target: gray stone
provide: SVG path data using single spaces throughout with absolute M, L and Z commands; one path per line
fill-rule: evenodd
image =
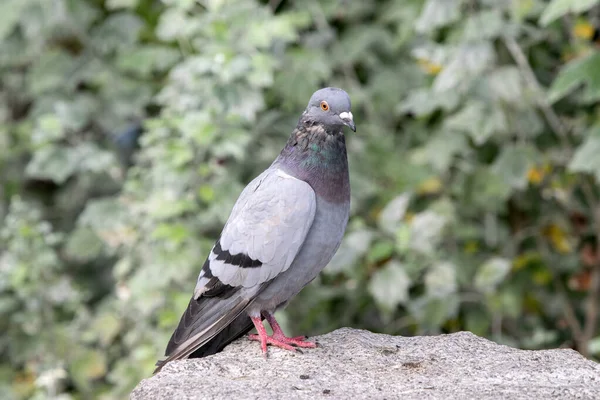
M 316 338 L 322 347 L 315 349 L 307 349 L 301 354 L 270 347 L 268 360 L 263 358 L 258 344 L 243 338 L 229 345 L 223 352 L 206 358 L 177 361 L 167 364 L 160 373 L 141 382 L 130 395 L 132 400 L 172 399 L 445 399 L 600 399 L 600 365 L 569 349 L 526 351 L 500 345 L 467 332 L 427 337 L 397 337 L 344 328 Z

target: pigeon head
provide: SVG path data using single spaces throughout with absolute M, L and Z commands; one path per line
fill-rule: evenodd
M 351 104 L 349 96 L 343 89 L 329 87 L 318 90 L 312 95 L 310 100 L 306 109 L 306 115 L 316 123 L 327 126 L 336 127 L 347 126 L 355 132 L 356 128 L 351 111 Z
M 355 126 L 351 110 L 351 102 L 348 95 L 344 90 L 336 88 L 324 88 L 315 92 L 312 96 L 296 127 L 291 134 L 286 145 L 274 163 L 277 168 L 281 168 L 283 172 L 308 183 L 313 189 L 317 195 L 330 202 L 339 203 L 348 201 L 350 192 L 347 153 L 343 125 L 355 130 Z

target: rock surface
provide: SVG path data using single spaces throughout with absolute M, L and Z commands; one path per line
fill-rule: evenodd
M 228 346 L 223 352 L 206 358 L 171 362 L 158 374 L 141 382 L 130 395 L 132 400 L 172 399 L 439 399 L 600 399 L 600 365 L 583 357 L 573 350 L 564 349 L 537 351 L 526 351 L 500 345 L 467 332 L 429 337 L 397 337 L 344 328 L 316 338 L 322 347 L 303 351 L 303 355 L 269 347 L 269 359 L 263 359 L 257 343 L 244 338 Z

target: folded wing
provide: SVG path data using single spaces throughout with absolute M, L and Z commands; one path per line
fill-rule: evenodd
M 252 181 L 244 190 L 236 203 L 220 237 L 213 247 L 199 275 L 194 294 L 167 347 L 165 361 L 159 361 L 157 371 L 168 361 L 185 358 L 206 344 L 239 317 L 259 292 L 281 273 L 289 268 L 302 246 L 314 219 L 316 208 L 315 192 L 307 183 L 290 176 L 278 169 L 272 167 Z M 226 336 L 234 339 L 243 333 L 233 332 L 229 329 Z M 249 325 L 235 323 L 247 330 Z M 219 341 L 224 348 L 228 341 Z

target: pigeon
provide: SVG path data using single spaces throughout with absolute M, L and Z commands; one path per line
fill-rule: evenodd
M 139 148 L 139 139 L 145 131 L 141 122 L 135 122 L 127 127 L 127 128 L 113 137 L 113 141 L 116 147 L 119 158 L 124 168 L 130 168 L 133 164 L 133 155 Z
M 350 204 L 350 188 L 347 156 L 343 126 L 356 131 L 349 95 L 343 89 L 328 87 L 314 93 L 285 146 L 271 166 L 247 185 L 236 202 L 220 236 L 211 250 L 201 270 L 191 299 L 167 346 L 164 358 L 156 363 L 155 374 L 168 362 L 179 359 L 203 357 L 219 352 L 228 344 L 255 328 L 258 334 L 250 335 L 249 339 L 260 342 L 262 353 L 267 357 L 267 344 L 294 351 L 298 348 L 313 348 L 318 346 L 303 336 L 287 337 L 275 319 L 274 312 L 283 307 L 321 272 L 333 257 L 341 242 L 348 221 Z M 268 336 L 262 319 L 271 325 L 273 334 Z

